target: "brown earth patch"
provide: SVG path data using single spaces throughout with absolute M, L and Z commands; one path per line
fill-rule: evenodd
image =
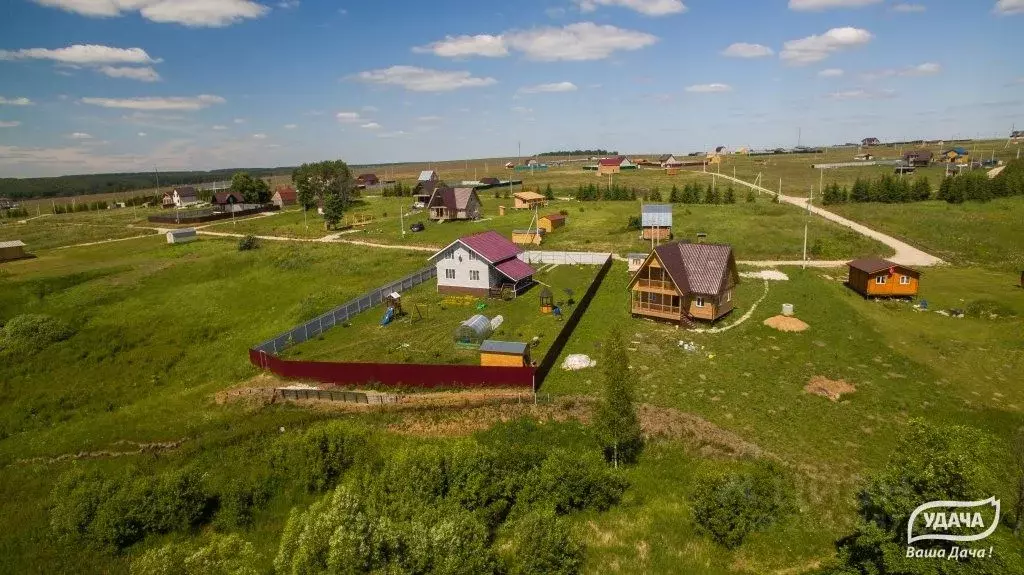
M 175 441 L 142 443 L 129 440 L 121 440 L 114 442 L 114 446 L 135 446 L 137 449 L 120 451 L 112 450 L 84 451 L 65 454 L 53 457 L 38 457 L 16 460 L 17 464 L 51 464 L 69 460 L 100 459 L 113 458 L 159 452 L 176 449 L 184 443 L 185 439 Z
M 801 332 L 809 328 L 809 325 L 795 317 L 778 315 L 764 320 L 763 324 L 783 332 Z
M 839 400 L 841 396 L 855 392 L 856 390 L 855 386 L 843 380 L 831 380 L 822 376 L 814 376 L 804 388 L 805 392 L 825 397 L 834 402 Z

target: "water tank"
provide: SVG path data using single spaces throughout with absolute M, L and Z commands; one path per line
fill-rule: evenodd
M 794 316 L 794 304 L 785 303 L 782 307 L 782 315 L 787 316 Z

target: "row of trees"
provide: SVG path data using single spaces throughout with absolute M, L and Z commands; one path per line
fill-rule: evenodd
M 932 187 L 927 177 L 920 177 L 912 181 L 908 178 L 897 177 L 887 174 L 875 179 L 865 179 L 857 178 L 851 188 L 833 183 L 825 186 L 822 192 L 821 203 L 827 205 L 854 202 L 859 203 L 866 202 L 899 203 L 922 201 L 930 199 L 932 195 Z
M 877 202 L 884 203 L 904 203 L 936 199 L 956 204 L 968 201 L 985 202 L 995 198 L 1024 194 L 1024 160 L 1015 160 L 1008 163 L 996 177 L 990 178 L 985 170 L 974 170 L 943 178 L 937 191 L 933 193 L 933 188 L 927 177 L 919 177 L 913 180 L 887 174 L 874 179 L 857 177 L 852 187 L 840 186 L 836 183 L 829 184 L 822 190 L 822 201 L 824 205 L 847 203 Z
M 672 203 L 695 204 L 735 204 L 737 200 L 735 191 L 731 184 L 726 186 L 724 190 L 714 183 L 710 183 L 703 187 L 695 182 L 689 182 L 680 189 L 674 184 L 668 196 L 668 201 Z M 751 189 L 746 196 L 746 201 L 753 202 L 757 198 Z M 660 195 L 655 201 L 660 201 Z
M 178 185 L 192 185 L 229 179 L 235 170 L 216 170 L 207 172 L 199 171 L 73 175 L 56 177 L 26 178 L 0 178 L 0 197 L 8 197 L 16 199 L 49 198 L 108 193 L 124 193 L 136 190 L 156 188 L 160 185 L 166 186 L 169 182 Z M 288 173 L 289 168 L 256 168 L 245 170 L 255 177 L 266 177 Z
M 975 170 L 949 178 L 944 179 L 939 189 L 937 198 L 954 204 L 958 204 L 967 201 L 985 202 L 995 198 L 1019 195 L 1024 195 L 1024 160 L 1016 160 L 1008 163 L 1004 168 L 995 178 L 989 178 L 985 172 L 980 170 Z
M 614 156 L 618 155 L 618 151 L 610 151 L 602 149 L 595 149 L 593 150 L 571 150 L 573 151 L 566 150 L 546 152 L 538 154 L 538 156 L 588 156 L 586 157 L 595 156 Z
M 628 188 L 614 183 L 609 186 L 604 187 L 600 187 L 593 183 L 585 185 L 580 183 L 578 187 L 575 198 L 580 201 L 632 201 L 637 199 L 639 192 L 635 187 Z

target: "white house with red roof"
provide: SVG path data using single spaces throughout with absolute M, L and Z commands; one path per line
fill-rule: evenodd
M 517 257 L 523 250 L 496 231 L 486 231 L 457 239 L 431 257 L 430 261 L 436 264 L 438 292 L 442 293 L 474 295 L 484 297 L 518 296 L 534 284 L 533 276 L 537 271 Z

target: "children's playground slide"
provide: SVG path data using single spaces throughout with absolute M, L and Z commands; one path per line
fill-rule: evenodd
M 394 316 L 395 308 L 389 307 L 380 322 L 380 326 L 385 326 L 389 324 L 393 320 Z

